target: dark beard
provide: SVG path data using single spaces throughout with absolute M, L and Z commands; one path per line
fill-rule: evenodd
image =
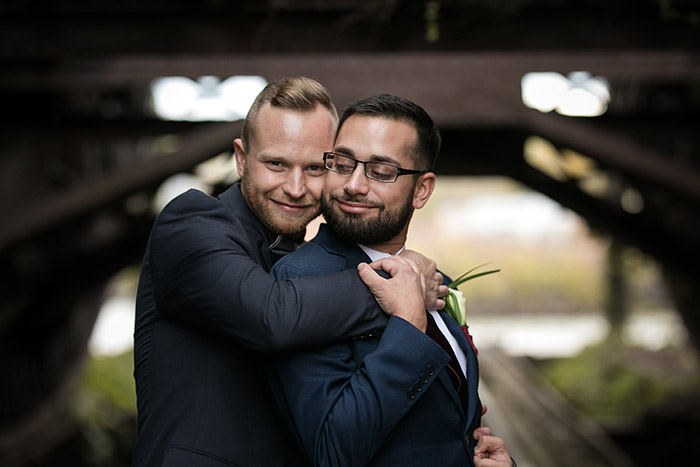
M 325 196 L 321 197 L 321 210 L 330 230 L 337 236 L 347 242 L 365 245 L 375 245 L 387 242 L 391 240 L 400 233 L 404 226 L 410 221 L 413 211 L 411 200 L 413 193 L 401 207 L 394 211 L 381 210 L 376 218 L 364 219 L 360 215 L 333 210 Z

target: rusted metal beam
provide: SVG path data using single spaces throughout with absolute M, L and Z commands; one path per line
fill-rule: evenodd
M 240 133 L 241 122 L 211 124 L 181 135 L 182 144 L 179 150 L 167 156 L 155 158 L 124 170 L 113 173 L 103 179 L 86 180 L 69 191 L 45 197 L 31 205 L 17 206 L 15 212 L 3 215 L 12 222 L 4 222 L 0 234 L 0 249 L 26 237 L 62 222 L 76 217 L 150 187 L 156 186 L 174 173 L 189 171 L 197 164 L 232 148 L 232 142 Z
M 532 132 L 549 140 L 556 144 L 572 149 L 631 175 L 652 183 L 669 192 L 674 192 L 695 201 L 700 201 L 700 172 L 693 167 L 673 159 L 672 155 L 663 154 L 624 135 L 611 132 L 581 120 L 542 114 L 538 112 L 531 112 L 525 120 L 527 126 Z
M 23 68 L 11 69 L 0 75 L 0 88 L 60 90 L 66 92 L 93 90 L 147 88 L 153 79 L 160 76 L 186 76 L 194 79 L 203 75 L 212 75 L 224 78 L 234 75 L 260 75 L 270 80 L 289 75 L 304 75 L 317 79 L 329 88 L 337 105 L 341 107 L 352 101 L 369 95 L 387 92 L 411 99 L 425 107 L 439 125 L 452 126 L 468 124 L 483 126 L 519 124 L 528 111 L 521 102 L 520 81 L 525 73 L 535 71 L 555 71 L 563 73 L 580 70 L 602 75 L 611 80 L 635 82 L 651 81 L 664 82 L 695 82 L 700 79 L 700 62 L 694 54 L 686 50 L 679 49 L 667 51 L 643 51 L 633 50 L 558 52 L 460 52 L 408 53 L 320 53 L 201 55 L 180 55 L 176 56 L 148 55 L 66 61 L 58 68 L 41 73 Z

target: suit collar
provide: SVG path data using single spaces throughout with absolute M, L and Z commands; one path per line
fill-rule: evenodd
M 357 244 L 347 242 L 341 239 L 331 231 L 327 224 L 320 224 L 318 235 L 312 240 L 324 248 L 328 253 L 345 258 L 345 262 L 343 266 L 343 270 L 356 268 L 362 262 L 370 262 L 370 259 Z

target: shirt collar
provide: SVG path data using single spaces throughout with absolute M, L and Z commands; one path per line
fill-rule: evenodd
M 370 248 L 364 245 L 357 244 L 369 257 L 373 262 L 379 259 L 388 257 L 393 255 Z M 404 244 L 396 254 L 400 254 L 405 248 Z

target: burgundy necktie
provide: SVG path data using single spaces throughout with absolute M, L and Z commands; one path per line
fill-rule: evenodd
M 448 373 L 462 403 L 463 410 L 466 411 L 468 395 L 466 379 L 462 371 L 452 348 L 443 334 L 438 327 L 431 313 L 427 313 L 427 325 L 426 334 L 439 344 L 448 354 L 451 359 L 447 367 Z

